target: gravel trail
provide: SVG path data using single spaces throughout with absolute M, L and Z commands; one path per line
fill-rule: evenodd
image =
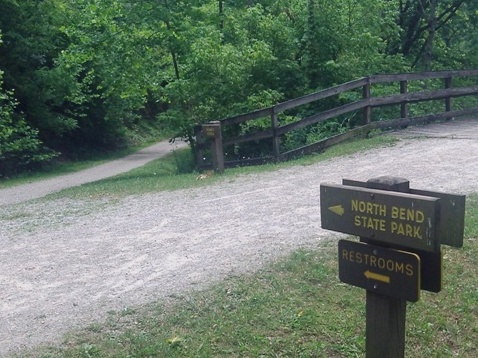
M 63 175 L 42 181 L 29 183 L 16 187 L 4 189 L 0 189 L 0 205 L 13 204 L 43 197 L 49 194 L 68 188 L 99 180 L 132 170 L 142 166 L 153 160 L 166 156 L 176 149 L 185 147 L 186 143 L 181 141 L 177 141 L 172 144 L 167 141 L 163 141 L 143 149 L 131 155 L 96 166 L 79 172 Z
M 324 182 L 340 183 L 342 178 L 362 180 L 384 175 L 398 176 L 409 179 L 413 188 L 466 194 L 478 191 L 478 121 L 454 121 L 446 124 L 402 131 L 397 144 L 305 166 L 298 166 L 267 173 L 238 176 L 204 187 L 128 197 L 114 203 L 103 200 L 82 199 L 34 200 L 0 205 L 0 356 L 44 343 L 58 341 L 65 332 L 105 318 L 108 311 L 137 306 L 203 287 L 229 276 L 252 271 L 299 248 L 320 248 L 321 240 L 338 235 L 320 228 L 319 185 Z

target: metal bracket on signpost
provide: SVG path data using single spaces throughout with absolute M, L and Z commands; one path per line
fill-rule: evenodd
M 211 141 L 211 148 L 213 163 L 213 170 L 220 173 L 224 172 L 224 160 L 222 140 L 221 124 L 219 121 L 215 121 L 202 125 L 203 138 L 204 137 Z

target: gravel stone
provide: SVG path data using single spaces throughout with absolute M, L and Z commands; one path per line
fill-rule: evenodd
M 107 200 L 78 199 L 28 200 L 62 188 L 48 181 L 29 186 L 0 190 L 0 357 L 45 343 L 58 342 L 65 333 L 105 319 L 108 311 L 136 307 L 206 287 L 227 277 L 257 270 L 264 265 L 300 248 L 320 248 L 325 239 L 342 237 L 342 235 L 321 229 L 319 206 L 319 185 L 325 182 L 340 183 L 343 178 L 362 180 L 387 175 L 408 178 L 412 188 L 463 194 L 478 192 L 478 122 L 469 120 L 398 131 L 399 142 L 394 146 L 379 148 L 310 165 L 292 167 L 271 172 L 238 176 L 203 187 L 133 196 L 111 202 Z M 91 174 L 79 173 L 83 180 L 99 180 Z M 126 158 L 114 164 L 118 168 L 131 161 Z M 100 168 L 101 173 L 112 175 L 114 170 Z M 7 197 L 16 199 L 8 202 Z

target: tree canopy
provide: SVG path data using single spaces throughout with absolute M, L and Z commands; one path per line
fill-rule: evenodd
M 59 155 L 73 159 L 95 151 L 110 150 L 126 146 L 145 133 L 172 130 L 181 135 L 191 135 L 193 124 L 217 119 L 266 106 L 336 84 L 370 74 L 449 69 L 477 68 L 478 41 L 475 35 L 478 24 L 478 3 L 462 0 L 219 0 L 153 0 L 133 1 L 117 0 L 0 0 L 0 176 L 19 167 L 27 167 Z

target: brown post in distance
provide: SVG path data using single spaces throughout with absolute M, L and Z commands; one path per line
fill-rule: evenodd
M 401 103 L 401 118 L 408 118 L 409 114 L 409 107 L 407 102 L 405 101 Z M 402 94 L 406 94 L 407 92 L 407 81 L 400 81 L 400 93 Z
M 213 163 L 213 170 L 219 173 L 224 172 L 225 165 L 224 164 L 224 160 L 222 140 L 221 124 L 220 121 L 214 121 L 202 125 L 203 131 L 203 136 L 207 137 L 211 142 L 211 148 Z
M 446 112 L 450 112 L 452 109 L 452 101 L 451 97 L 446 97 L 445 100 L 445 110 Z M 446 79 L 445 77 L 445 89 L 449 89 L 452 88 L 452 79 L 451 77 L 447 77 Z M 449 119 L 451 118 L 446 118 Z
M 371 106 L 367 106 L 363 108 L 363 116 L 364 124 L 370 124 L 371 122 Z M 365 100 L 369 100 L 371 96 L 371 86 L 369 81 L 367 84 L 363 86 L 362 94 L 362 98 Z
M 277 128 L 279 127 L 278 116 L 277 112 L 275 111 L 275 107 L 272 107 L 271 112 L 271 126 L 273 134 L 272 140 L 273 142 L 273 154 L 276 159 L 278 159 L 280 155 L 280 139 L 278 135 L 277 134 Z

